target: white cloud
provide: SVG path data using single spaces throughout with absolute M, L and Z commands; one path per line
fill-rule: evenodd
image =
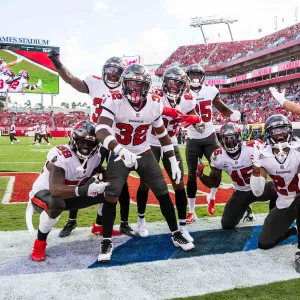
M 110 16 L 114 14 L 118 11 L 116 7 L 109 5 L 102 0 L 95 0 L 94 2 L 93 11 L 100 14 Z

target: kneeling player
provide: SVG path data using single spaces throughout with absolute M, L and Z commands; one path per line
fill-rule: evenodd
M 38 234 L 33 246 L 31 257 L 33 261 L 41 261 L 45 260 L 46 239 L 51 229 L 58 221 L 61 214 L 64 210 L 78 209 L 88 207 L 104 201 L 103 193 L 108 183 L 100 182 L 95 182 L 96 176 L 92 177 L 92 175 L 104 171 L 100 163 L 101 159 L 98 153 L 98 143 L 96 139 L 94 123 L 84 121 L 75 125 L 72 132 L 70 145 L 62 145 L 51 149 L 48 154 L 43 171 L 34 183 L 30 195 L 31 200 L 28 206 L 26 217 L 26 221 L 30 230 L 33 230 L 32 224 L 30 218 L 34 208 L 40 215 Z
M 266 218 L 259 236 L 258 247 L 265 250 L 272 248 L 290 236 L 297 234 L 296 227 L 290 227 L 296 219 L 298 229 L 298 249 L 296 253 L 295 263 L 296 271 L 300 273 L 300 238 L 299 234 L 300 218 L 300 197 L 296 195 L 299 194 L 299 180 L 298 176 L 300 161 L 300 148 L 296 148 L 292 143 L 293 133 L 292 125 L 288 119 L 282 115 L 273 115 L 265 122 L 265 131 L 266 139 L 269 145 L 255 157 L 253 174 L 251 177 L 251 189 L 255 195 L 260 196 L 263 192 L 263 187 L 267 174 L 271 177 L 274 183 L 278 196 L 275 207 L 270 212 Z
M 257 141 L 248 142 L 242 142 L 241 131 L 234 123 L 227 123 L 220 128 L 220 139 L 221 147 L 213 152 L 211 159 L 211 171 L 208 177 L 202 173 L 205 165 L 201 163 L 198 167 L 198 176 L 204 185 L 210 188 L 220 181 L 222 171 L 224 171 L 231 177 L 234 187 L 234 192 L 226 204 L 224 210 L 221 221 L 222 227 L 224 229 L 233 229 L 240 221 L 251 203 L 258 201 L 266 201 L 270 200 L 270 209 L 274 207 L 277 196 L 276 190 L 274 188 L 274 184 L 271 182 L 266 183 L 262 188 L 262 194 L 258 196 L 255 196 L 250 187 L 250 178 L 253 170 L 252 165 L 252 158 L 254 150 L 254 147 L 258 147 Z

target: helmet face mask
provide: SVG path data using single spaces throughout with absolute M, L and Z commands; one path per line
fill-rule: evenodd
M 228 124 L 223 125 L 221 129 L 220 130 L 220 142 L 222 146 L 228 154 L 232 155 L 231 156 L 239 153 L 241 149 L 242 143 L 242 139 L 240 130 L 235 124 L 231 123 L 226 123 Z
M 78 158 L 83 160 L 88 158 L 93 154 L 96 149 L 98 145 L 98 142 L 96 138 L 95 127 L 95 123 L 83 121 L 78 123 L 73 127 L 70 142 L 70 146 L 73 151 L 77 154 Z
M 172 67 L 165 72 L 163 76 L 163 80 L 162 87 L 164 93 L 170 101 L 170 100 L 174 103 L 169 103 L 171 104 L 176 103 L 174 104 L 179 105 L 181 98 L 182 95 L 186 88 L 187 81 L 188 81 L 186 73 L 180 68 L 178 67 Z
M 19 76 L 27 80 L 31 79 L 30 78 L 29 73 L 26 71 L 22 70 L 19 72 Z
M 193 64 L 188 67 L 186 71 L 191 89 L 196 92 L 200 91 L 205 79 L 205 72 L 201 65 L 197 64 Z
M 125 64 L 121 58 L 117 57 L 113 57 L 109 59 L 105 62 L 105 63 L 102 70 L 102 75 L 104 83 L 106 84 L 108 88 L 113 89 L 119 87 L 121 83 L 121 76 L 125 68 Z
M 122 92 L 123 96 L 127 98 L 129 102 L 135 105 L 141 105 L 147 98 L 148 93 L 151 85 L 151 78 L 150 74 L 147 69 L 143 66 L 139 64 L 132 64 L 125 70 L 122 76 L 121 81 Z

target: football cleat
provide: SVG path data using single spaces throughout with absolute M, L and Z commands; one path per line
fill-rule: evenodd
M 243 222 L 246 221 L 252 221 L 256 219 L 256 218 L 253 212 L 252 213 L 252 208 L 251 203 L 246 210 L 246 212 L 244 214 L 243 218 Z
M 295 254 L 295 259 L 294 264 L 296 272 L 300 273 L 300 250 L 298 250 Z
M 207 211 L 210 215 L 214 215 L 215 213 L 215 200 L 213 199 L 208 199 L 208 202 Z
M 67 223 L 60 232 L 59 235 L 59 237 L 63 238 L 69 236 L 72 231 L 76 228 L 77 224 L 76 220 L 71 220 L 69 219 Z
M 194 213 L 188 213 L 186 220 L 186 223 L 191 223 L 196 221 L 197 219 L 197 215 Z
M 192 236 L 191 236 L 185 226 L 181 231 L 180 229 L 180 231 L 182 235 L 188 242 L 192 242 L 193 244 L 194 240 Z
M 193 249 L 194 248 L 194 244 L 191 242 L 187 241 L 187 239 L 183 237 L 182 233 L 179 231 L 177 231 L 172 234 L 172 239 L 174 246 L 180 248 L 185 251 L 188 251 Z
M 17 143 L 19 143 L 19 140 L 17 138 Z
M 37 239 L 36 239 L 33 246 L 32 250 L 31 257 L 33 261 L 40 262 L 45 260 L 45 252 L 47 244 L 46 241 L 41 241 Z
M 100 249 L 100 253 L 98 257 L 98 261 L 101 262 L 109 262 L 111 258 L 113 248 L 113 244 L 111 240 L 109 239 L 105 239 L 101 242 Z
M 94 222 L 93 221 L 92 226 L 91 233 L 95 235 L 103 235 L 103 227 L 102 225 L 98 225 Z M 112 236 L 120 236 L 122 233 L 120 231 L 116 230 L 113 229 L 112 232 Z
M 138 225 L 138 233 L 140 237 L 147 237 L 149 233 L 148 232 L 147 228 L 146 227 L 146 222 L 145 218 L 138 218 L 137 227 Z
M 119 229 L 121 233 L 126 235 L 130 237 L 136 237 L 137 235 L 137 233 L 132 229 L 128 223 L 129 222 L 121 222 L 120 225 L 120 229 Z

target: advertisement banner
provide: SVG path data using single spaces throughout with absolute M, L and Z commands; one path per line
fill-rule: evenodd
M 59 77 L 54 66 L 48 57 L 48 52 L 54 49 L 60 52 L 58 47 L 43 46 L 16 44 L 8 44 L 0 43 L 0 92 L 17 93 L 55 94 L 59 94 Z

